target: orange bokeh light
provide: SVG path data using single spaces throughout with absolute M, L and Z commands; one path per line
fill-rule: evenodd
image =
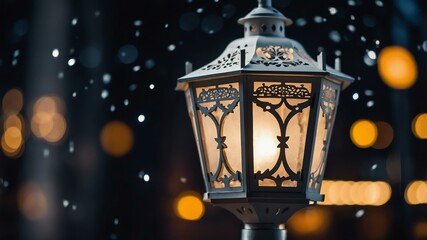
M 361 119 L 352 124 L 350 131 L 350 136 L 352 141 L 357 147 L 362 148 L 366 148 L 370 147 L 376 142 L 378 135 L 378 130 L 376 125 L 372 121 L 364 119 Z
M 205 208 L 200 196 L 197 193 L 193 192 L 184 192 L 176 199 L 174 208 L 177 216 L 183 219 L 192 221 L 196 221 L 202 218 L 204 214 Z
M 61 113 L 62 109 L 62 102 L 59 98 L 55 97 L 48 96 L 44 96 L 37 100 L 33 107 L 33 114 L 31 122 L 31 129 L 33 133 L 36 137 L 41 138 L 49 142 L 57 142 L 61 140 L 66 133 L 67 125 L 66 121 L 64 117 Z
M 130 127 L 126 124 L 120 121 L 111 121 L 105 125 L 101 131 L 100 138 L 101 145 L 105 152 L 106 152 L 112 156 L 117 157 L 123 156 L 129 152 L 133 146 L 133 133 Z
M 378 70 L 381 77 L 384 82 L 390 87 L 396 89 L 407 89 L 411 87 L 416 82 L 418 74 L 416 62 L 414 58 L 410 52 L 403 47 L 395 46 L 384 47 L 380 53 L 378 59 Z
M 413 119 L 412 124 L 412 131 L 415 136 L 420 139 L 427 139 L 427 113 L 422 113 L 420 114 L 419 114 Z
M 20 90 L 16 89 L 11 89 L 4 95 L 2 103 L 3 110 L 5 114 L 10 115 L 14 115 L 18 114 L 21 110 L 23 105 L 23 96 Z
M 46 196 L 39 185 L 35 183 L 27 183 L 20 187 L 17 197 L 18 207 L 22 215 L 29 220 L 34 221 L 42 219 L 47 213 L 48 207 L 48 202 Z

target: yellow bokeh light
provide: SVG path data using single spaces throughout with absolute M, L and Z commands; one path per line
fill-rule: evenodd
M 2 103 L 3 111 L 8 115 L 14 115 L 18 114 L 21 110 L 23 105 L 23 96 L 20 90 L 16 89 L 11 89 L 4 95 Z
M 22 131 L 23 127 L 23 122 L 22 116 L 18 115 L 9 115 L 4 122 L 3 126 L 5 130 L 6 129 L 10 127 L 15 127 Z
M 58 97 L 51 96 L 43 96 L 36 101 L 33 107 L 33 113 L 35 114 L 39 113 L 43 114 L 52 115 L 55 113 L 62 111 L 61 107 L 60 107 L 62 104 Z
M 51 130 L 44 136 L 44 139 L 49 142 L 57 142 L 61 140 L 65 134 L 67 126 L 65 119 L 61 114 L 54 114 L 51 121 L 53 126 Z
M 366 148 L 370 147 L 376 142 L 378 134 L 378 130 L 376 126 L 372 121 L 364 119 L 362 119 L 353 123 L 350 130 L 350 136 L 352 141 L 357 147 L 362 148 Z
M 106 152 L 112 156 L 117 157 L 123 156 L 129 152 L 133 146 L 133 133 L 130 127 L 126 124 L 120 121 L 111 121 L 105 125 L 101 131 L 100 138 L 101 145 L 105 152 Z
M 3 135 L 5 145 L 10 149 L 15 150 L 19 149 L 22 143 L 22 134 L 20 130 L 16 127 L 10 127 L 8 128 L 7 128 Z
M 61 140 L 65 134 L 67 127 L 66 121 L 64 117 L 61 113 L 62 109 L 62 102 L 59 98 L 50 96 L 45 96 L 38 99 L 35 103 L 33 107 L 33 115 L 31 121 L 31 129 L 33 133 L 36 137 L 41 138 L 49 142 L 57 142 Z
M 288 228 L 293 232 L 298 235 L 305 236 L 311 235 L 315 235 L 318 237 L 328 232 L 331 222 L 331 214 L 324 208 L 320 207 L 316 207 L 312 208 L 303 209 L 294 214 L 289 220 L 287 224 Z
M 340 201 L 345 205 L 352 205 L 354 204 L 354 200 L 352 198 L 351 191 L 353 187 L 354 183 L 355 182 L 348 181 L 344 181 L 341 183 L 340 194 L 339 192 L 340 197 Z
M 183 219 L 192 221 L 196 221 L 202 218 L 204 214 L 205 208 L 200 196 L 196 193 L 192 192 L 184 192 L 176 199 L 174 208 L 177 216 Z
M 416 180 L 418 181 L 413 181 L 407 185 L 405 192 L 405 199 L 408 204 L 412 205 L 423 204 L 427 204 L 427 181 L 422 181 Z
M 42 190 L 40 186 L 34 183 L 26 183 L 19 189 L 17 199 L 18 207 L 22 215 L 29 220 L 34 221 L 42 219 L 47 213 L 48 207 L 48 203 L 47 198 Z
M 396 89 L 407 89 L 411 87 L 416 81 L 418 73 L 416 62 L 414 58 L 410 52 L 403 47 L 395 46 L 384 47 L 380 53 L 378 59 L 378 70 L 381 77 L 384 82 L 390 87 Z
M 325 202 L 318 202 L 319 205 L 365 205 L 378 206 L 386 204 L 389 200 L 391 196 L 391 188 L 389 184 L 385 182 L 379 181 L 374 182 L 368 181 L 361 181 L 357 182 L 351 181 L 332 181 L 324 180 L 322 184 L 321 194 L 325 194 Z
M 387 203 L 391 197 L 392 191 L 391 187 L 388 183 L 381 181 L 377 182 L 376 182 L 378 190 L 379 188 L 380 195 L 379 193 L 378 197 L 373 205 L 375 206 L 379 206 L 383 205 Z
M 414 135 L 418 138 L 423 139 L 427 139 L 427 113 L 421 113 L 423 114 L 419 114 L 413 119 L 412 124 L 412 130 Z
M 31 123 L 31 129 L 34 135 L 39 138 L 43 138 L 45 137 L 53 130 L 54 126 L 52 119 L 53 119 L 53 114 L 44 114 L 39 112 L 35 114 L 34 113 Z

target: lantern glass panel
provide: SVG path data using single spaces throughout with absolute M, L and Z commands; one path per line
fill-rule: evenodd
M 320 191 L 321 183 L 325 169 L 327 153 L 328 149 L 327 148 L 330 139 L 337 106 L 340 89 L 339 85 L 323 80 L 322 82 L 319 103 L 320 104 L 317 119 L 317 125 L 316 130 L 313 156 L 310 173 L 309 182 L 309 188 L 318 192 Z
M 202 143 L 206 161 L 206 165 L 210 183 L 212 188 L 218 188 L 241 187 L 242 157 L 241 130 L 241 115 L 239 89 L 239 83 L 229 83 L 221 85 L 199 87 L 195 89 L 198 116 L 202 138 Z
M 311 83 L 294 83 L 272 82 L 254 82 L 253 91 L 253 103 L 252 107 L 253 117 L 253 159 L 254 173 L 257 180 L 256 185 L 266 187 L 297 187 L 303 163 L 304 154 L 310 110 L 312 86 Z

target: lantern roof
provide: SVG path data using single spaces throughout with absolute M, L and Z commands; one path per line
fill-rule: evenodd
M 293 22 L 271 6 L 271 0 L 258 0 L 260 5 L 243 18 L 239 19 L 238 23 L 244 25 L 244 32 L 245 36 L 230 43 L 224 51 L 218 58 L 206 65 L 178 79 L 178 84 L 177 89 L 184 89 L 187 82 L 191 82 L 205 79 L 216 78 L 241 74 L 274 74 L 292 76 L 319 76 L 326 77 L 334 81 L 343 82 L 343 88 L 345 88 L 353 82 L 354 78 L 326 65 L 324 56 L 320 57 L 318 61 L 313 60 L 306 52 L 303 46 L 298 42 L 292 39 L 285 37 L 285 27 Z

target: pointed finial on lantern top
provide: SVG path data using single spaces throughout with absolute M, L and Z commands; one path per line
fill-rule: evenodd
M 258 7 L 266 8 L 270 8 L 272 7 L 272 3 L 271 0 L 258 0 Z
M 285 26 L 288 26 L 292 24 L 292 20 L 286 17 L 276 9 L 272 7 L 272 0 L 258 0 L 258 7 L 254 9 L 247 15 L 245 17 L 238 20 L 238 23 L 244 25 L 244 30 L 245 36 L 259 36 L 257 35 L 266 36 L 281 37 L 285 37 Z

